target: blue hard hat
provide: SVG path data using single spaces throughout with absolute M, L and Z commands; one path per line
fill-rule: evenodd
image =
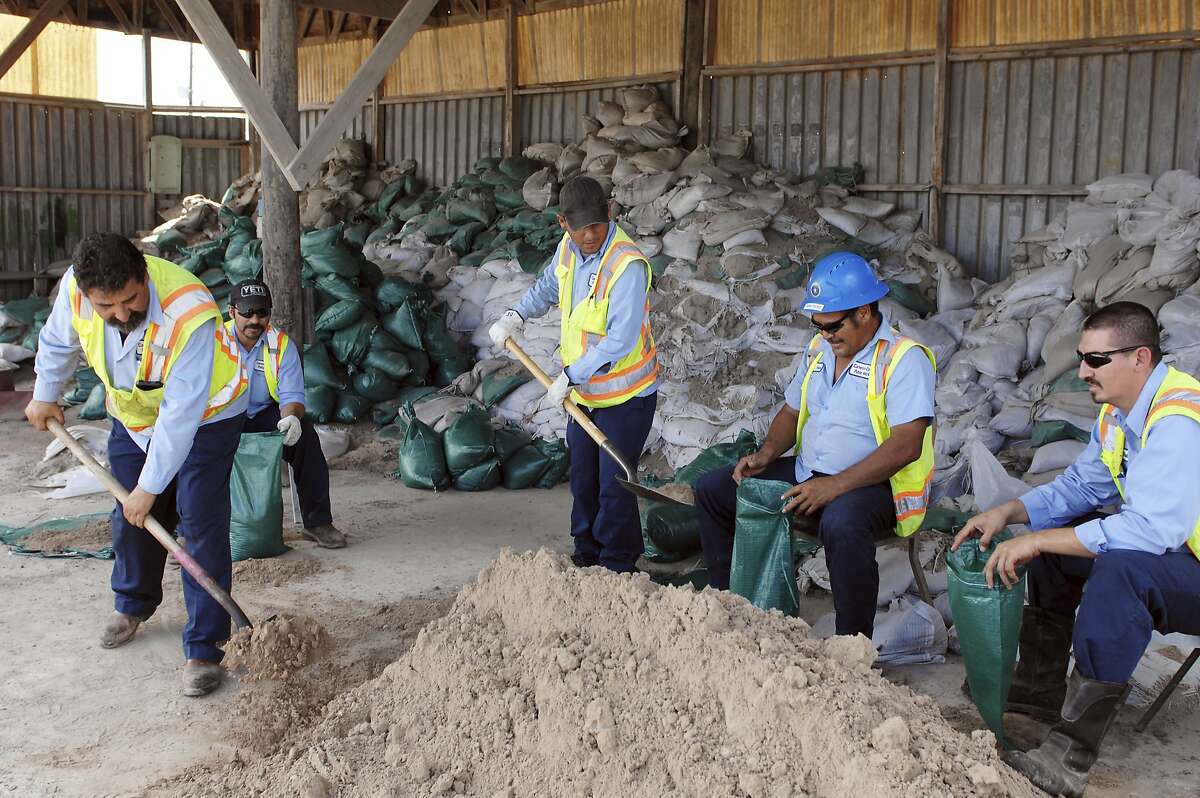
M 843 251 L 830 253 L 817 261 L 809 281 L 802 310 L 805 314 L 836 312 L 850 310 L 882 299 L 889 291 L 888 287 L 878 279 L 870 265 L 860 255 Z

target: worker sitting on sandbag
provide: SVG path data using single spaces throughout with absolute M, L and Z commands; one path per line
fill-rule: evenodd
M 515 309 L 508 310 L 488 331 L 498 349 L 519 331 L 526 319 L 542 316 L 557 303 L 563 315 L 560 352 L 565 368 L 548 391 L 549 400 L 558 406 L 570 395 L 628 461 L 637 463 L 650 431 L 657 403 L 659 365 L 649 319 L 650 264 L 634 242 L 611 220 L 607 196 L 597 180 L 579 175 L 561 187 L 559 224 L 565 232 L 552 260 Z M 570 482 L 573 495 L 570 530 L 574 540 L 573 562 L 579 566 L 601 565 L 615 572 L 630 572 L 644 549 L 636 498 L 616 481 L 623 471 L 573 419 L 567 426 L 566 439 L 570 454 Z
M 302 365 L 297 349 L 285 333 L 271 326 L 272 299 L 268 286 L 258 278 L 239 282 L 232 291 L 227 328 L 234 333 L 250 374 L 249 401 L 244 433 L 279 431 L 284 435 L 283 459 L 292 466 L 293 488 L 297 491 L 303 523 L 302 535 L 324 548 L 340 548 L 346 545 L 345 535 L 333 526 L 329 490 L 329 470 L 315 427 L 305 416 L 305 397 Z
M 1006 709 L 1055 720 L 1044 744 L 1030 752 L 1013 754 L 1010 763 L 1051 795 L 1082 796 L 1102 740 L 1123 703 L 1131 677 L 1154 632 L 1200 634 L 1200 404 L 1200 381 L 1161 363 L 1158 323 L 1150 310 L 1133 302 L 1118 302 L 1098 310 L 1085 320 L 1079 344 L 1079 377 L 1087 383 L 1093 401 L 1103 404 L 1088 445 L 1075 462 L 1056 480 L 970 519 L 953 544 L 955 548 L 970 536 L 980 536 L 981 549 L 1008 524 L 1028 524 L 1039 531 L 998 544 L 987 561 L 986 576 L 1011 584 L 1017 567 L 1028 562 L 1029 599 L 1020 632 L 1019 656 Z M 1095 511 L 1117 504 L 1118 513 L 1099 517 Z M 1073 643 L 1076 667 L 1066 681 Z
M 166 550 L 143 526 L 148 515 L 185 538 L 188 554 L 227 592 L 233 578 L 230 548 L 230 475 L 245 419 L 248 380 L 245 366 L 209 290 L 197 278 L 173 263 L 139 253 L 127 239 L 103 232 L 85 237 L 75 251 L 73 265 L 65 274 L 51 313 L 39 336 L 34 394 L 25 414 L 35 429 L 46 430 L 49 419 L 64 420 L 57 402 L 81 352 L 105 386 L 112 427 L 107 449 L 110 469 L 131 495 L 112 512 L 114 613 L 100 636 L 104 649 L 126 644 L 161 603 Z M 230 615 L 185 571 L 182 587 L 189 620 L 183 631 L 184 654 L 183 693 L 187 696 L 205 695 L 219 686 L 222 677 L 220 644 L 229 638 Z
M 834 252 L 816 262 L 802 308 L 817 329 L 785 394 L 785 404 L 773 420 L 760 450 L 740 459 L 736 466 L 709 472 L 694 486 L 704 559 L 712 587 L 728 590 L 734 545 L 737 486 L 749 476 L 793 483 L 783 510 L 799 512 L 815 528 L 823 545 L 831 581 L 838 634 L 872 636 L 879 582 L 874 542 L 892 534 L 911 535 L 924 519 L 934 465 L 932 442 L 935 370 L 930 350 L 893 331 L 877 303 L 889 292 L 864 259 L 850 252 Z M 783 456 L 795 448 L 795 456 Z

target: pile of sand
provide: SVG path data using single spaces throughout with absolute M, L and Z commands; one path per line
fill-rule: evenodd
M 284 557 L 244 560 L 233 563 L 233 584 L 235 592 L 239 589 L 272 586 L 277 587 L 322 572 L 325 568 L 324 562 L 317 558 L 305 556 Z
M 729 795 L 776 798 L 822 795 L 887 796 L 1038 795 L 1035 789 L 999 761 L 990 732 L 964 735 L 947 726 L 933 700 L 887 682 L 869 669 L 875 653 L 866 638 L 811 639 L 805 622 L 762 612 L 730 594 L 658 587 L 643 576 L 618 576 L 598 569 L 574 570 L 564 558 L 545 552 L 525 555 L 503 554 L 461 593 L 450 613 L 421 632 L 413 649 L 379 676 L 329 703 L 322 720 L 285 751 L 248 764 L 239 762 L 171 785 L 176 795 L 251 794 L 270 796 L 394 795 L 423 796 L 456 793 L 483 796 L 582 795 L 607 796 Z
M 326 653 L 331 646 L 330 637 L 321 624 L 311 617 L 283 614 L 271 620 L 262 622 L 250 629 L 239 629 L 232 636 L 225 649 L 225 666 L 231 669 L 246 669 L 246 680 L 282 679 L 310 664 Z
M 20 539 L 19 543 L 28 550 L 56 554 L 76 549 L 94 552 L 112 545 L 111 519 L 105 517 L 88 522 L 81 526 L 67 529 L 47 530 L 32 533 Z
M 398 442 L 392 441 L 370 440 L 357 445 L 345 454 L 330 461 L 329 467 L 334 470 L 355 470 L 386 475 L 390 476 L 398 468 Z

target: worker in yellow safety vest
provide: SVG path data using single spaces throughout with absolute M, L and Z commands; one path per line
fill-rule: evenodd
M 232 571 L 229 539 L 230 475 L 245 417 L 248 378 L 235 341 L 221 323 L 220 311 L 205 284 L 176 264 L 139 253 L 128 240 L 114 234 L 92 234 L 81 241 L 62 280 L 49 317 L 39 336 L 34 397 L 25 412 L 34 428 L 45 430 L 50 419 L 64 420 L 58 402 L 80 352 L 103 384 L 112 427 L 107 448 L 109 468 L 131 495 L 112 512 L 114 612 L 101 634 L 101 646 L 111 649 L 127 643 L 161 603 L 166 550 L 142 527 L 148 515 L 185 538 L 188 552 L 225 591 L 230 589 Z M 229 638 L 230 616 L 186 571 L 182 575 L 188 621 L 183 632 L 184 656 L 183 691 L 186 696 L 204 695 L 221 684 L 221 643 Z
M 1101 308 L 1086 319 L 1079 343 L 1079 376 L 1101 408 L 1087 445 L 1072 465 L 1054 481 L 970 519 L 952 545 L 979 535 L 981 548 L 988 548 L 992 538 L 1010 524 L 1028 524 L 1038 531 L 996 544 L 985 570 L 989 584 L 1017 582 L 1019 567 L 1028 563 L 1029 606 L 1025 608 L 1019 640 L 1019 656 L 1006 709 L 1054 722 L 1044 744 L 1029 752 L 1011 754 L 1010 763 L 1051 795 L 1082 796 L 1102 740 L 1128 694 L 1130 679 L 1154 632 L 1200 634 L 1200 407 L 1200 381 L 1162 363 L 1156 315 L 1140 304 L 1123 301 Z M 1073 647 L 1076 668 L 1066 678 Z M 1099 509 L 1118 507 L 1116 514 L 1100 515 Z
M 637 463 L 654 420 L 659 382 L 659 365 L 649 318 L 651 270 L 646 256 L 611 219 L 607 196 L 596 179 L 579 175 L 562 186 L 558 221 L 565 233 L 541 276 L 515 308 L 509 310 L 488 330 L 494 346 L 502 350 L 509 338 L 517 335 L 526 319 L 542 316 L 556 306 L 561 314 L 560 352 L 564 368 L 548 392 L 548 400 L 559 406 L 569 395 L 598 426 L 628 461 Z M 573 561 L 580 566 L 600 565 L 617 572 L 631 572 L 644 549 L 636 498 L 615 480 L 625 473 L 573 420 L 567 426 L 572 495 L 571 531 L 574 541 Z
M 934 467 L 932 440 L 935 368 L 931 351 L 892 330 L 878 303 L 889 292 L 864 259 L 850 252 L 833 252 L 816 262 L 802 308 L 816 329 L 760 450 L 741 459 L 734 467 L 708 472 L 694 486 L 704 559 L 712 587 L 728 590 L 735 536 L 737 488 L 745 478 L 755 477 L 792 483 L 783 509 L 808 517 L 824 547 L 834 601 L 836 634 L 872 636 L 879 582 L 874 541 L 893 535 L 910 536 L 923 521 Z

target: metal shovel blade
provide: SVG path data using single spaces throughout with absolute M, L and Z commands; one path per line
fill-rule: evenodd
M 653 501 L 687 507 L 694 507 L 694 504 L 668 495 L 648 486 L 642 484 L 618 477 L 617 482 L 632 493 L 639 497 Z

